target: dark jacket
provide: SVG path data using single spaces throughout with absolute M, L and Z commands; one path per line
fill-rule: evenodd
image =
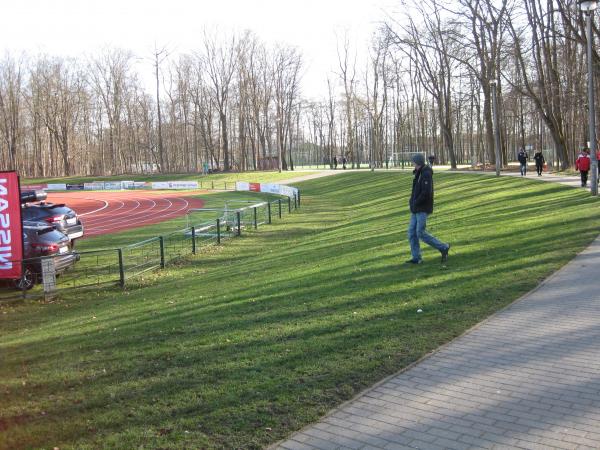
M 527 154 L 525 151 L 520 151 L 518 154 L 518 161 L 523 165 L 527 164 L 528 155 Z
M 545 162 L 545 160 L 543 154 L 540 152 L 536 153 L 535 153 L 534 157 L 535 163 L 537 166 L 543 166 Z
M 414 213 L 424 212 L 430 214 L 433 212 L 434 191 L 433 184 L 432 171 L 431 167 L 425 165 L 414 171 L 414 177 L 411 195 L 409 203 L 411 212 Z

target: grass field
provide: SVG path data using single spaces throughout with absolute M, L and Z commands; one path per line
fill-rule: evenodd
M 447 266 L 440 265 L 438 252 L 426 248 L 423 265 L 414 267 L 401 264 L 410 257 L 405 233 L 411 176 L 398 173 L 350 173 L 302 183 L 303 209 L 281 221 L 148 278 L 141 288 L 101 291 L 78 297 L 64 297 L 50 305 L 32 302 L 0 307 L 0 448 L 262 448 L 314 420 L 359 391 L 425 355 L 531 289 L 587 245 L 600 230 L 600 203 L 582 190 L 529 180 L 443 173 L 436 175 L 436 210 L 429 222 L 430 231 L 453 246 Z

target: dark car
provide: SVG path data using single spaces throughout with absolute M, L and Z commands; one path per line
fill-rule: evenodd
M 72 241 L 83 236 L 84 231 L 83 226 L 76 213 L 64 204 L 57 204 L 45 202 L 33 203 L 26 203 L 35 199 L 40 199 L 40 193 L 32 197 L 27 196 L 27 192 L 23 192 L 21 195 L 23 221 L 42 221 L 47 223 L 68 236 L 68 238 Z
M 71 252 L 71 243 L 69 238 L 63 233 L 46 223 L 39 222 L 23 221 L 23 237 L 24 259 L 23 273 L 21 278 L 13 281 L 14 288 L 23 289 L 31 289 L 37 281 L 42 279 L 42 260 L 52 258 L 55 273 L 60 274 L 75 264 L 79 259 L 79 255 Z

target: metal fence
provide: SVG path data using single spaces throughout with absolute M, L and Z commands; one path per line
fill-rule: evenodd
M 221 209 L 204 209 L 190 210 L 191 214 L 187 227 L 120 248 L 69 253 L 65 255 L 42 257 L 15 262 L 22 265 L 23 276 L 21 280 L 4 280 L 4 285 L 0 286 L 0 301 L 27 298 L 39 298 L 52 296 L 61 291 L 109 286 L 125 286 L 128 281 L 152 270 L 163 269 L 170 264 L 201 252 L 204 247 L 221 244 L 225 240 L 256 230 L 261 226 L 270 224 L 300 207 L 300 201 L 299 197 L 260 202 L 242 201 L 228 202 L 228 207 Z M 218 216 L 215 220 L 194 222 L 193 213 L 200 211 L 213 211 Z M 33 287 L 28 286 L 29 281 L 36 283 Z M 231 204 L 239 207 L 230 208 Z

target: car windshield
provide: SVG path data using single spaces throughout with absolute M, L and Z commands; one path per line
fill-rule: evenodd
M 40 217 L 60 215 L 74 215 L 75 213 L 69 208 L 63 205 L 31 205 L 23 209 L 24 217 Z

